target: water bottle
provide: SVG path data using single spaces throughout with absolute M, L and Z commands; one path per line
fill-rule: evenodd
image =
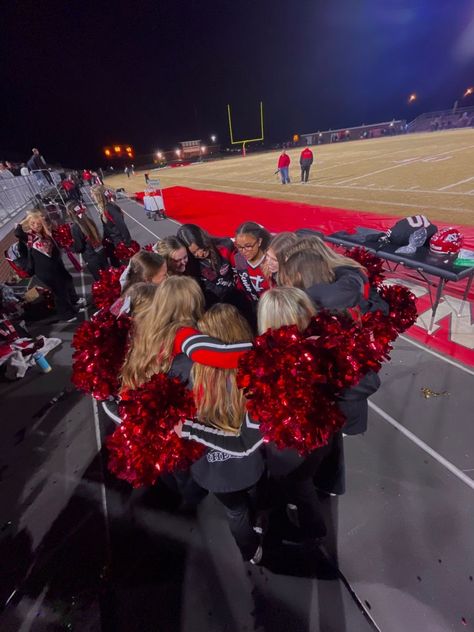
M 33 354 L 33 357 L 37 365 L 44 373 L 49 373 L 52 369 L 52 368 L 47 360 L 43 354 L 38 351 Z

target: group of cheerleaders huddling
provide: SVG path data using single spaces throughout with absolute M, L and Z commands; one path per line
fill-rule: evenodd
M 92 289 L 98 312 L 75 331 L 73 380 L 77 387 L 102 400 L 118 402 L 119 425 L 106 441 L 110 471 L 135 487 L 153 485 L 159 477 L 173 480 L 186 501 L 211 492 L 222 502 L 233 535 L 244 560 L 259 563 L 266 548 L 264 523 L 268 525 L 291 506 L 301 544 L 310 546 L 325 536 L 326 528 L 320 506 L 321 494 L 341 494 L 344 490 L 342 436 L 367 431 L 367 399 L 380 385 L 378 373 L 398 334 L 413 324 L 416 314 L 414 296 L 401 286 L 382 284 L 381 261 L 359 249 L 349 257 L 335 253 L 314 231 L 288 232 L 273 235 L 253 221 L 239 225 L 233 239 L 218 239 L 192 223 L 181 226 L 175 236 L 167 237 L 131 256 L 128 266 L 104 271 Z

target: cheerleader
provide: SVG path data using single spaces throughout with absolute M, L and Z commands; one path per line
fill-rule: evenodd
M 103 227 L 103 233 L 105 242 L 109 245 L 108 257 L 113 267 L 120 267 L 120 262 L 114 254 L 114 250 L 117 245 L 122 242 L 129 246 L 132 240 L 130 233 L 124 219 L 123 211 L 115 202 L 108 200 L 105 194 L 105 187 L 98 185 L 91 188 L 91 194 L 98 208 Z
M 301 457 L 295 449 L 279 450 L 271 444 L 265 444 L 268 471 L 283 493 L 286 503 L 292 503 L 297 507 L 300 526 L 304 540 L 310 542 L 326 535 L 326 527 L 322 516 L 320 504 L 313 479 L 318 475 L 319 470 L 327 472 L 327 464 L 332 463 L 333 467 L 341 471 L 340 463 L 336 462 L 333 455 L 335 442 L 333 437 L 327 445 L 314 451 L 306 458 Z M 305 330 L 316 311 L 313 304 L 304 292 L 295 288 L 274 288 L 265 293 L 259 303 L 258 312 L 259 333 L 263 333 L 268 329 L 276 329 L 288 325 L 296 325 L 301 332 Z M 258 423 L 247 416 L 238 434 L 213 430 L 193 420 L 188 420 L 176 430 L 185 438 L 192 439 L 231 457 L 251 454 L 260 445 L 262 438 L 258 429 Z M 342 458 L 342 453 L 337 449 L 338 458 Z
M 202 316 L 204 309 L 204 296 L 198 284 L 194 279 L 184 276 L 171 276 L 164 281 L 159 288 L 149 309 L 135 319 L 134 330 L 126 360 L 122 368 L 122 387 L 128 389 L 134 389 L 150 379 L 155 374 L 161 372 L 169 374 L 174 358 L 180 354 L 184 354 L 195 362 L 219 368 L 236 368 L 240 356 L 252 347 L 250 342 L 241 342 L 226 345 L 219 340 L 203 334 L 196 327 L 196 323 Z
M 242 554 L 243 559 L 257 564 L 261 559 L 262 551 L 257 533 L 254 531 L 256 486 L 264 471 L 263 453 L 258 449 L 264 440 L 259 436 L 249 452 L 232 455 L 211 447 L 201 458 L 191 466 L 191 475 L 200 487 L 214 494 L 224 506 L 231 531 Z M 236 369 L 220 369 L 194 364 L 191 373 L 197 411 L 196 416 L 196 424 L 204 426 L 212 433 L 222 433 L 234 437 L 241 434 L 241 428 L 246 418 L 246 401 L 242 391 L 237 388 L 236 379 Z M 227 304 L 216 304 L 207 311 L 197 324 L 200 331 L 228 343 L 251 342 L 252 333 L 247 322 L 239 313 L 235 307 Z
M 187 250 L 184 244 L 175 236 L 167 236 L 157 242 L 153 248 L 154 252 L 159 254 L 166 259 L 169 275 L 175 274 L 179 275 L 189 273 L 189 259 Z
M 75 201 L 69 201 L 66 206 L 68 218 L 72 221 L 71 231 L 73 239 L 73 251 L 82 255 L 93 278 L 97 281 L 100 277 L 100 270 L 105 270 L 109 267 L 102 240 L 96 225 L 87 215 L 87 209 L 81 202 Z
M 131 258 L 127 267 L 122 274 L 120 278 L 120 282 L 122 290 L 120 297 L 110 306 L 110 311 L 115 315 L 128 311 L 129 305 L 125 298 L 130 288 L 139 282 L 150 283 L 159 286 L 168 276 L 166 260 L 159 254 L 146 251 L 140 251 Z
M 72 276 L 66 269 L 61 257 L 61 253 L 52 236 L 51 225 L 40 210 L 28 211 L 26 219 L 22 222 L 22 226 L 28 235 L 28 265 L 27 270 L 30 276 L 34 275 L 52 291 L 54 297 L 59 318 L 64 322 L 73 322 L 77 319 L 78 307 L 85 304 L 85 299 L 79 298 L 75 290 Z
M 345 309 L 363 305 L 369 297 L 370 289 L 366 270 L 357 262 L 351 258 L 340 255 L 330 248 L 315 234 L 301 239 L 295 244 L 287 249 L 284 254 L 285 262 L 282 273 L 285 278 L 284 284 L 293 285 L 292 279 L 301 274 L 306 275 L 302 286 L 317 306 L 332 309 Z M 302 262 L 289 261 L 292 256 L 303 251 L 309 251 L 315 254 L 319 258 L 321 269 L 317 271 L 303 272 L 303 266 Z M 311 281 L 310 275 L 314 275 L 314 282 Z
M 348 310 L 355 319 L 369 310 L 379 310 L 386 314 L 388 310 L 387 304 L 369 284 L 365 268 L 353 259 L 338 254 L 330 248 L 317 236 L 311 236 L 302 239 L 285 252 L 286 259 L 280 267 L 279 280 L 283 285 L 300 287 L 307 293 L 316 305 L 333 310 Z M 365 433 L 368 425 L 368 397 L 377 391 L 381 384 L 379 374 L 370 370 L 356 385 L 343 391 L 338 401 L 339 407 L 346 417 L 346 422 L 343 430 L 344 434 L 353 435 Z
M 245 222 L 237 228 L 235 236 L 235 249 L 232 260 L 236 277 L 236 286 L 238 290 L 244 294 L 249 301 L 256 304 L 262 293 L 270 287 L 270 283 L 264 272 L 263 265 L 267 248 L 271 239 L 271 235 L 265 228 L 254 222 Z
M 234 273 L 232 267 L 232 260 L 234 249 L 232 239 L 211 237 L 205 230 L 194 224 L 185 224 L 177 231 L 177 237 L 180 242 L 185 245 L 190 255 L 190 260 L 197 264 L 198 277 L 204 292 L 207 306 L 215 303 L 224 301 L 229 302 L 229 297 L 234 291 Z
M 284 261 L 284 255 L 287 249 L 293 245 L 298 241 L 298 236 L 293 232 L 281 232 L 272 237 L 265 255 L 263 267 L 265 275 L 268 280 L 271 287 L 277 286 L 277 276 L 280 264 Z

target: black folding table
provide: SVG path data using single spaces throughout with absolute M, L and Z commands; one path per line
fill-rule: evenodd
M 348 248 L 363 247 L 388 263 L 389 270 L 395 271 L 399 265 L 414 270 L 428 285 L 432 310 L 432 314 L 428 334 L 432 333 L 437 309 L 447 282 L 457 282 L 467 279 L 466 287 L 463 296 L 463 301 L 458 316 L 460 316 L 469 293 L 474 277 L 474 267 L 462 267 L 454 265 L 455 259 L 451 256 L 432 254 L 428 247 L 421 247 L 413 254 L 398 254 L 394 251 L 399 247 L 389 243 L 379 247 L 373 236 L 381 232 L 373 229 L 357 227 L 355 234 L 351 234 L 344 231 L 340 231 L 324 237 L 324 240 L 330 243 Z M 437 278 L 437 284 L 427 278 L 427 275 Z M 437 287 L 434 298 L 431 289 L 433 285 Z

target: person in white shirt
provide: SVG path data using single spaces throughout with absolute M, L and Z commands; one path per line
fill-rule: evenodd
M 26 165 L 25 163 L 22 163 L 20 171 L 20 175 L 23 176 L 28 176 L 30 173 L 29 169 Z

